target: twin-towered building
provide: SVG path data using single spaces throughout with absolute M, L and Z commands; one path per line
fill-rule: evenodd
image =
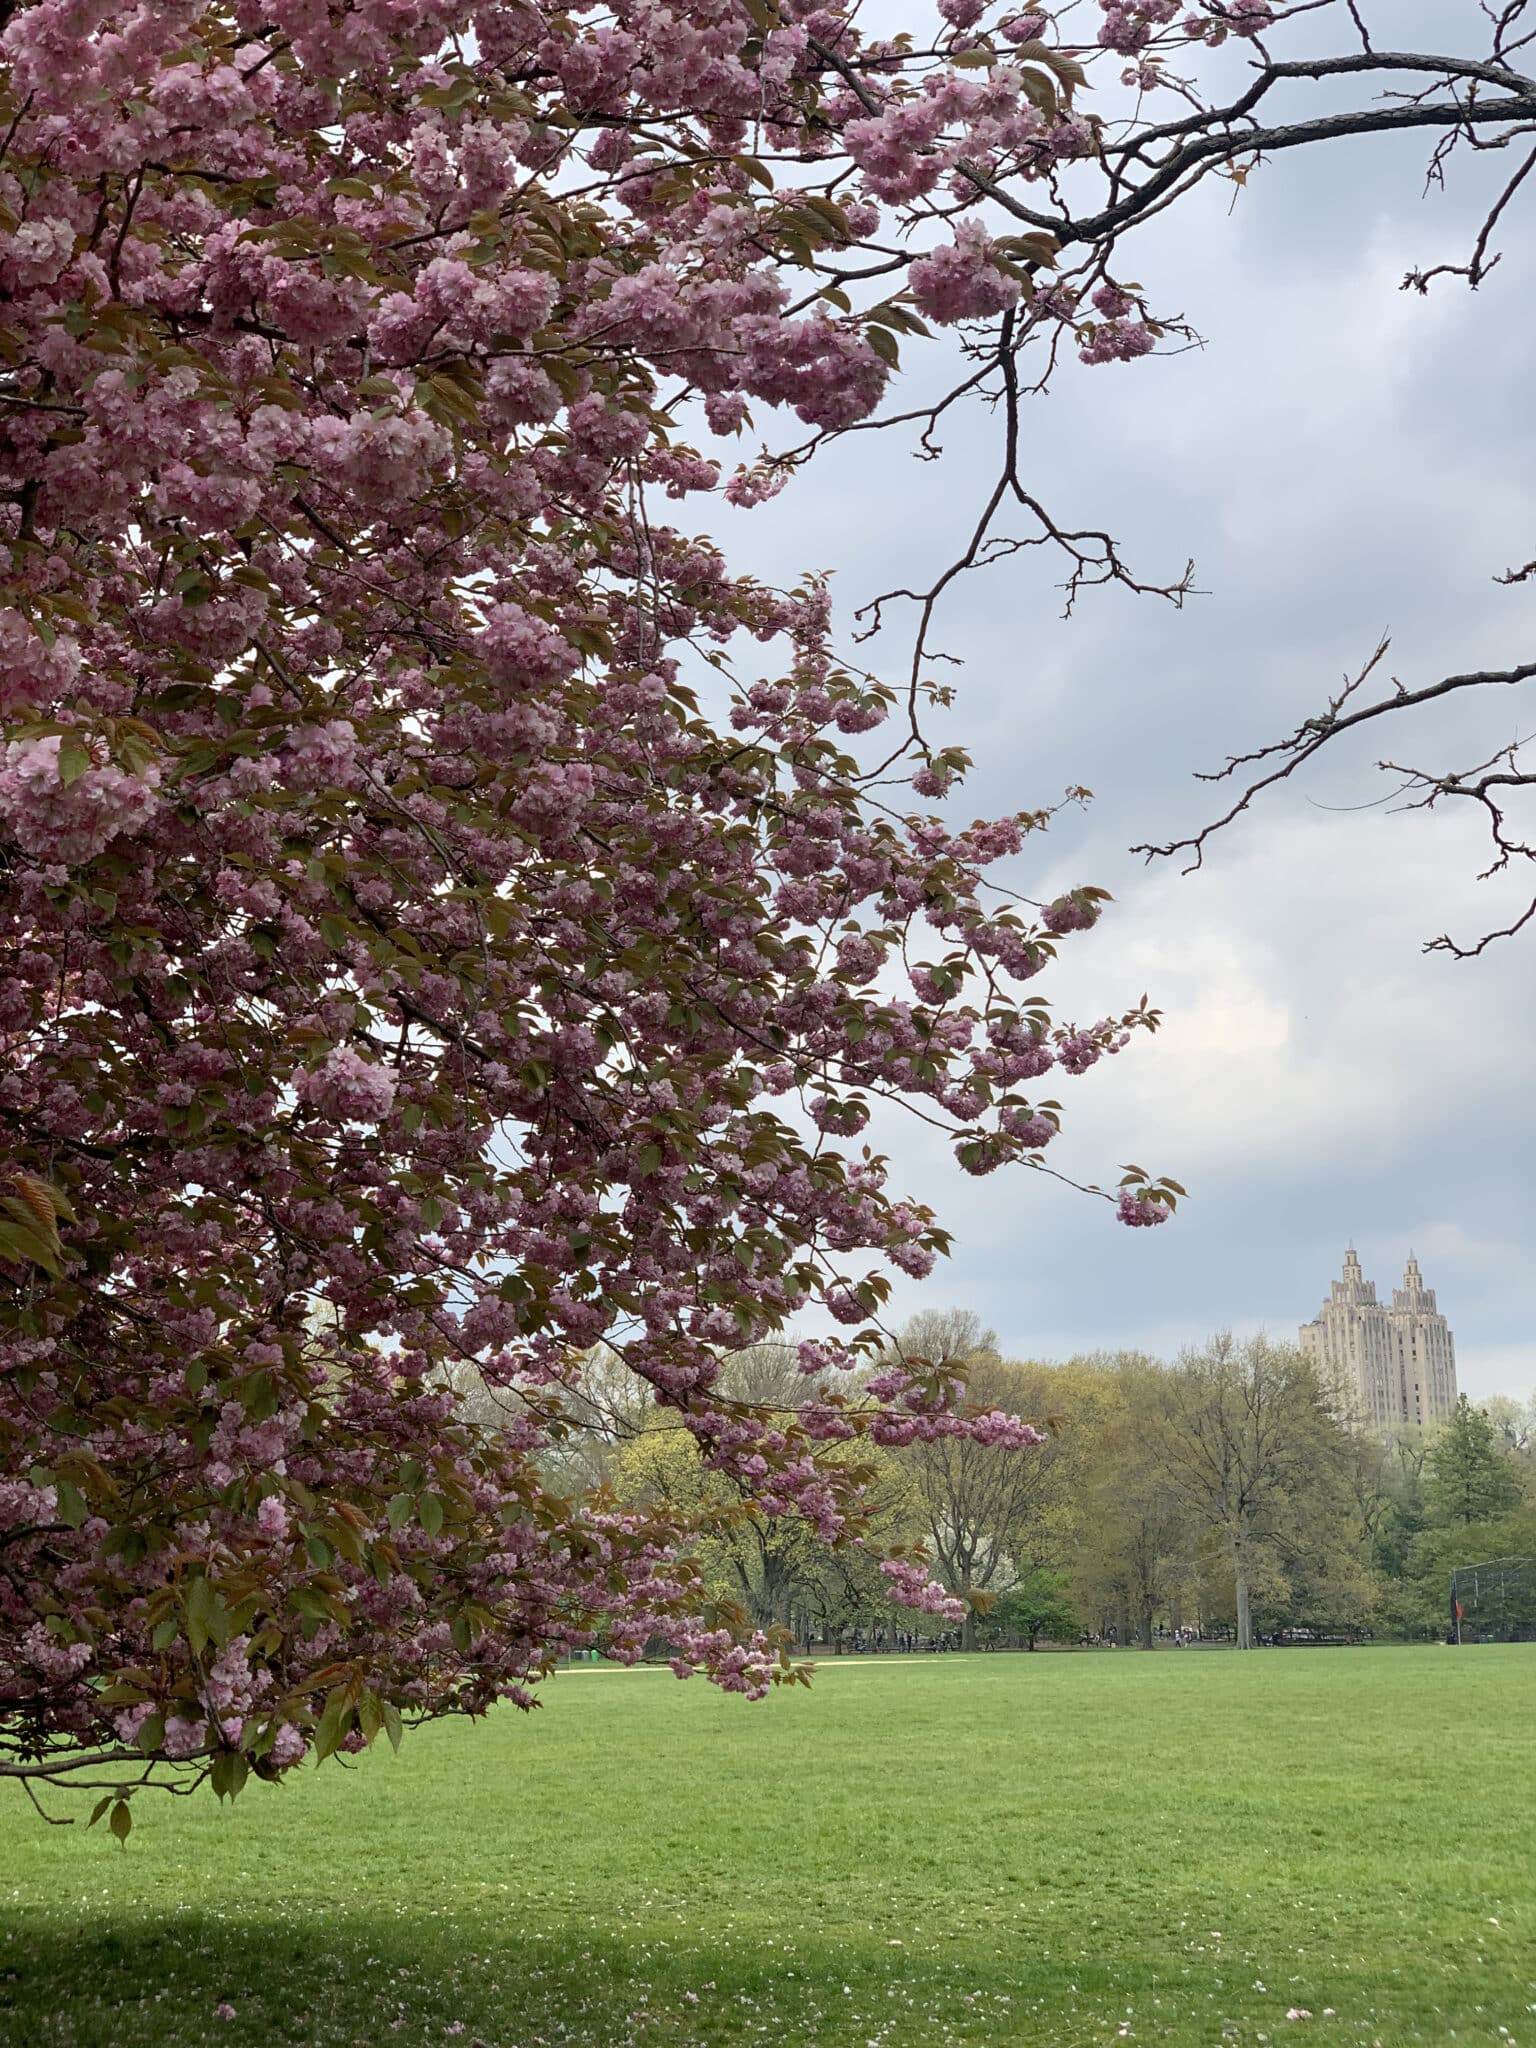
M 1332 1389 L 1344 1418 L 1359 1425 L 1385 1429 L 1404 1424 L 1423 1426 L 1448 1416 L 1456 1405 L 1457 1387 L 1453 1338 L 1444 1316 L 1437 1311 L 1435 1292 L 1424 1287 L 1417 1262 L 1410 1252 L 1401 1289 L 1395 1289 L 1391 1307 L 1377 1302 L 1374 1282 L 1365 1280 L 1354 1248 L 1346 1252 L 1342 1279 L 1334 1281 L 1317 1318 L 1299 1329 L 1301 1349 L 1314 1361 L 1322 1381 Z

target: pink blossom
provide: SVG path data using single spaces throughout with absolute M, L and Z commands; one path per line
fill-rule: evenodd
M 83 865 L 119 836 L 139 831 L 155 810 L 161 771 L 155 761 L 146 761 L 140 773 L 130 773 L 109 760 L 98 760 L 89 748 L 90 764 L 66 783 L 61 766 L 62 735 L 52 734 L 39 739 L 11 742 L 0 757 L 0 829 L 33 858 L 72 867 Z
M 451 449 L 450 437 L 437 423 L 420 414 L 390 412 L 383 415 L 359 414 L 347 420 L 321 418 L 312 424 L 309 437 L 309 459 L 324 473 L 335 473 L 367 503 L 401 504 L 411 492 L 426 491 L 434 474 Z
M 1227 0 L 1222 9 L 1222 18 L 1235 36 L 1251 38 L 1259 34 L 1270 25 L 1273 17 L 1272 0 Z
M 300 1077 L 295 1087 L 302 1098 L 324 1114 L 358 1122 L 378 1123 L 388 1116 L 395 1101 L 396 1083 L 394 1073 L 347 1046 L 333 1047 L 319 1067 Z
M 1090 929 L 1097 921 L 1101 913 L 1100 903 L 1079 895 L 1059 897 L 1042 913 L 1042 922 L 1053 934 L 1063 934 L 1070 931 Z
M 1049 1144 L 1059 1132 L 1059 1127 L 1050 1115 L 1038 1112 L 1010 1111 L 1004 1113 L 1003 1124 L 1005 1129 L 1027 1147 L 1037 1149 Z
M 163 1746 L 166 1756 L 174 1761 L 191 1757 L 203 1748 L 207 1739 L 207 1729 L 205 1724 L 182 1714 L 172 1714 L 166 1717 Z
M 287 1535 L 289 1521 L 287 1505 L 279 1495 L 272 1494 L 264 1497 L 260 1504 L 257 1516 L 258 1525 L 264 1534 L 278 1538 Z
M 1088 364 L 1133 360 L 1152 351 L 1157 338 L 1146 325 L 1129 321 L 1110 319 L 1099 324 L 1079 351 L 1080 360 Z
M 892 1598 L 901 1605 L 919 1611 L 935 1614 L 957 1623 L 964 1619 L 966 1611 L 965 1603 L 949 1594 L 939 1585 L 927 1577 L 922 1567 L 910 1562 L 888 1559 L 881 1563 L 880 1570 L 890 1583 Z
M 17 609 L 0 607 L 0 710 L 8 712 L 25 703 L 40 712 L 49 710 L 74 685 L 82 665 L 79 643 L 69 634 L 53 634 L 46 640 Z
M 286 1768 L 301 1760 L 307 1754 L 308 1745 L 301 1731 L 291 1724 L 284 1724 L 278 1731 L 270 1753 L 272 1761 L 278 1768 Z
M 1095 289 L 1092 295 L 1092 302 L 1096 309 L 1108 319 L 1115 320 L 1124 319 L 1132 310 L 1134 302 L 1122 288 L 1110 282 L 1106 282 Z
M 140 1730 L 155 1711 L 152 1701 L 143 1701 L 123 1710 L 114 1717 L 113 1727 L 118 1741 L 127 1746 L 133 1746 L 137 1742 Z
M 956 228 L 953 242 L 920 258 L 910 267 L 909 280 L 913 296 L 922 311 L 942 324 L 997 314 L 1018 302 L 1021 287 L 1017 280 L 1002 273 L 992 260 L 990 239 L 980 222 L 964 221 Z
M 323 725 L 299 726 L 290 737 L 283 761 L 283 781 L 290 788 L 316 790 L 349 785 L 358 773 L 358 747 L 355 729 L 345 720 L 332 720 Z

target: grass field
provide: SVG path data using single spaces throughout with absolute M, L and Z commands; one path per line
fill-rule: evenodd
M 826 2048 L 991 2042 L 1180 2044 L 1479 2042 L 1536 2048 L 1536 1647 L 1501 1649 L 946 1657 L 823 1665 L 814 1688 L 749 1706 L 661 1673 L 579 1669 L 556 1679 L 542 1712 L 427 1730 L 345 1772 L 331 1764 L 217 1810 L 211 1800 L 142 1807 L 126 1852 L 98 1832 L 42 1828 L 11 1787 L 0 1804 L 0 2042 L 34 2048 L 182 2048 L 184 2044 L 460 2042 L 462 2048 L 640 2048 L 771 2039 Z

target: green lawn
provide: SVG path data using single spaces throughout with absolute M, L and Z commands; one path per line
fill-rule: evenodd
M 345 1771 L 332 1763 L 271 1789 L 255 1783 L 235 1806 L 144 1800 L 126 1852 L 97 1830 L 43 1828 L 12 1787 L 0 1799 L 0 2042 L 33 2048 L 459 2042 L 462 2048 L 611 2048 L 775 2040 L 833 2048 L 972 2042 L 1241 2044 L 1292 2041 L 1536 2044 L 1536 1647 L 923 1658 L 823 1665 L 814 1688 L 750 1706 L 662 1673 L 579 1669 L 556 1679 L 540 1713 L 430 1729 Z

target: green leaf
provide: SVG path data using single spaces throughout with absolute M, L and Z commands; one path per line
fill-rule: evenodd
M 30 1214 L 20 1215 L 21 1203 L 7 1198 L 3 1205 L 6 1214 L 0 1217 L 0 1258 L 36 1265 L 55 1279 L 63 1278 L 62 1261 L 55 1241 L 51 1244 Z
M 165 1738 L 165 1718 L 159 1712 L 150 1714 L 141 1725 L 136 1740 L 137 1747 L 146 1755 L 152 1754 L 162 1746 Z
M 113 1795 L 109 1793 L 98 1800 L 93 1809 L 88 1824 L 89 1828 L 95 1826 L 105 1813 L 112 1802 Z
M 436 1493 L 424 1493 L 418 1499 L 418 1516 L 424 1532 L 430 1537 L 438 1536 L 443 1526 L 445 1515 L 444 1501 Z
M 148 1552 L 149 1544 L 144 1532 L 138 1528 L 126 1525 L 120 1525 L 110 1530 L 102 1545 L 103 1554 L 121 1558 L 126 1566 L 131 1567 L 141 1562 Z
M 403 1723 L 398 1710 L 389 1700 L 381 1700 L 380 1705 L 384 1729 L 394 1751 L 398 1753 L 403 1736 Z
M 1060 252 L 1060 245 L 1055 237 L 1047 233 L 1034 233 L 1019 236 L 1000 238 L 994 245 L 995 249 L 1006 256 L 1012 256 L 1047 267 L 1053 267 Z
M 244 1786 L 249 1774 L 249 1760 L 241 1751 L 223 1751 L 213 1758 L 210 1775 L 213 1788 L 221 1803 L 226 1797 L 233 1800 Z
M 78 1528 L 82 1525 L 88 1511 L 85 1499 L 78 1488 L 66 1479 L 56 1482 L 57 1511 L 61 1520 L 70 1528 Z
M 1058 110 L 1057 95 L 1052 81 L 1041 73 L 1028 67 L 1022 67 L 1018 73 L 1019 85 L 1025 95 L 1038 110 L 1048 118 L 1054 118 Z
M 61 737 L 58 759 L 58 771 L 61 784 L 67 788 L 81 778 L 93 764 L 89 749 L 84 738 L 71 730 Z
M 205 1575 L 201 1575 L 192 1581 L 185 1598 L 185 1607 L 188 1639 L 195 1656 L 202 1656 L 214 1631 L 215 1614 L 220 1604 L 216 1590 Z
M 180 1624 L 176 1616 L 170 1615 L 157 1624 L 152 1634 L 151 1640 L 153 1648 L 158 1651 L 163 1651 L 171 1646 L 177 1639 L 180 1632 Z
M 398 1531 L 411 1516 L 414 1504 L 412 1494 L 401 1492 L 391 1497 L 387 1504 L 386 1511 L 387 1524 L 391 1531 Z
M 315 1750 L 317 1762 L 322 1761 L 337 1750 L 345 1738 L 353 1717 L 353 1711 L 344 1687 L 338 1687 L 330 1694 L 315 1731 Z
M 242 1390 L 242 1405 L 256 1422 L 265 1421 L 275 1414 L 281 1403 L 270 1373 L 261 1369 L 247 1381 Z
M 125 1844 L 133 1826 L 131 1810 L 126 1799 L 119 1798 L 113 1806 L 109 1821 L 109 1827 L 112 1834 L 119 1843 Z

